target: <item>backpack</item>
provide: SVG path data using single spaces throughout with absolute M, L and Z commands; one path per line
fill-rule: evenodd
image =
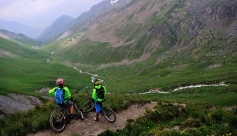
M 100 89 L 96 89 L 96 93 L 97 95 L 100 99 L 104 99 L 104 91 L 105 93 L 104 88 L 102 85 Z
M 55 90 L 55 96 L 56 104 L 63 104 L 64 102 L 64 98 L 65 90 L 57 87 Z

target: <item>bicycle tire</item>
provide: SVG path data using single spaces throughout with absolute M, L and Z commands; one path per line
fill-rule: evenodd
M 111 108 L 107 107 L 103 107 L 100 113 L 104 116 L 104 118 L 110 122 L 111 123 L 115 122 L 116 120 L 116 116 L 114 112 Z
M 93 101 L 89 101 L 85 103 L 81 108 L 82 112 L 85 113 L 90 112 L 95 106 L 94 107 L 94 102 Z
M 84 116 L 77 103 L 75 103 L 73 104 L 75 111 L 76 111 L 78 116 L 81 117 L 82 120 L 84 120 Z
M 51 114 L 50 119 L 50 125 L 52 129 L 58 132 L 59 132 L 63 131 L 66 126 L 66 118 L 65 114 L 61 111 L 60 110 L 56 110 Z

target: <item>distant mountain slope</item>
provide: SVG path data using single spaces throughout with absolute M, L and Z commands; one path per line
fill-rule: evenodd
M 72 20 L 70 17 L 65 16 L 65 15 L 60 17 L 59 19 L 55 20 L 53 24 L 52 24 L 41 33 L 39 37 L 37 37 L 37 40 L 43 42 L 47 42 L 51 40 L 51 41 L 56 39 L 51 39 L 58 35 L 68 30 L 74 26 L 74 25 L 77 26 L 82 24 L 86 24 L 88 21 L 92 20 L 99 15 L 107 11 L 115 6 L 122 4 L 130 0 L 118 0 L 115 2 L 110 1 L 112 0 L 105 0 L 91 7 L 89 11 L 83 13 L 78 17 L 77 18 Z
M 174 0 L 169 1 L 155 0 L 146 1 L 140 0 L 131 0 L 125 4 L 110 9 L 84 24 L 74 26 L 70 31 L 71 35 L 66 35 L 69 37 L 62 41 L 56 41 L 51 44 L 52 48 L 55 53 L 60 52 L 66 62 L 67 61 L 92 66 L 98 65 L 102 68 L 135 64 L 150 61 L 150 67 L 157 65 L 160 63 L 184 63 L 206 60 L 216 60 L 223 55 L 236 52 L 236 44 L 234 44 L 236 40 L 237 16 L 237 12 L 236 3 L 232 0 Z M 211 46 L 213 49 L 209 50 Z
M 75 20 L 72 17 L 64 15 L 61 16 L 57 19 L 48 27 L 41 33 L 39 37 L 36 38 L 37 40 L 41 42 L 45 42 L 49 40 L 55 36 L 56 36 L 61 33 L 69 29 L 69 23 L 73 20 Z
M 0 29 L 0 37 L 2 37 L 6 39 L 13 40 L 11 41 L 18 42 L 20 44 L 26 45 L 26 46 L 30 47 L 35 46 L 39 46 L 40 44 L 36 41 L 29 37 L 25 36 L 26 35 L 19 33 L 21 34 L 17 34 L 13 32 L 12 32 L 2 29 Z
M 39 35 L 40 31 L 41 30 L 24 25 L 21 24 L 13 21 L 9 21 L 1 20 L 0 18 L 0 29 L 4 29 L 15 33 L 21 33 L 29 37 L 34 39 L 35 38 Z
M 110 2 L 110 0 L 106 0 L 101 2 L 100 3 L 95 5 L 91 7 L 89 11 L 83 13 L 77 18 L 73 21 L 74 24 L 82 21 L 84 22 L 88 20 L 92 19 L 97 16 L 113 7 Z
M 39 50 L 37 50 L 27 47 L 23 44 L 18 44 L 21 42 L 17 42 L 13 40 L 4 38 L 3 39 L 0 35 L 0 58 L 3 57 L 7 57 L 18 58 L 22 58 L 18 60 L 21 61 L 21 59 L 33 59 L 38 60 L 40 57 L 42 61 L 43 59 L 41 58 L 45 58 L 45 53 Z M 16 37 L 21 37 L 21 35 L 14 35 L 14 33 L 11 34 L 15 36 Z M 0 34 L 1 36 L 1 31 Z

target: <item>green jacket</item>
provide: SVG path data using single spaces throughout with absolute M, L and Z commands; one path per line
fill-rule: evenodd
M 102 99 L 98 98 L 96 91 L 96 89 L 100 89 L 102 85 L 98 85 L 96 86 L 95 86 L 94 90 L 93 88 L 92 97 L 93 99 L 99 102 L 101 102 L 105 99 Z M 104 89 L 104 97 L 106 94 L 106 89 L 103 85 Z
M 71 98 L 71 94 L 68 88 L 66 87 L 62 88 L 65 90 L 64 100 L 65 98 L 64 103 L 70 100 Z M 49 92 L 48 92 L 50 96 L 55 96 L 55 91 L 57 87 L 52 88 L 54 89 L 49 90 Z

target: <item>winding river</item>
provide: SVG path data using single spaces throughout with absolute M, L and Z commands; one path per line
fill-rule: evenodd
M 190 88 L 197 88 L 202 87 L 213 86 L 217 87 L 215 86 L 227 86 L 229 85 L 222 83 L 218 83 L 220 84 L 216 84 L 204 85 L 206 84 L 193 85 L 181 87 L 179 87 L 169 92 L 160 91 L 155 89 L 151 89 L 147 92 L 141 93 L 138 94 L 142 94 L 157 93 L 171 93 L 176 91 L 185 89 Z M 77 69 L 79 68 L 74 67 L 72 67 L 81 73 L 85 73 L 91 75 L 91 79 L 92 83 L 94 78 L 95 79 L 98 75 L 96 74 L 92 74 L 88 72 L 82 72 L 82 70 Z M 101 82 L 104 82 L 102 81 L 104 80 L 100 79 Z M 67 65 L 70 67 L 71 67 L 73 66 Z
M 183 87 L 179 87 L 169 92 L 159 91 L 160 90 L 151 89 L 147 92 L 143 93 L 139 93 L 139 94 L 143 94 L 156 93 L 171 93 L 176 91 L 185 89 L 190 88 L 196 88 L 210 86 L 228 86 L 228 85 L 221 83 L 219 84 L 213 84 L 207 85 L 203 84 L 197 85 L 192 85 Z

